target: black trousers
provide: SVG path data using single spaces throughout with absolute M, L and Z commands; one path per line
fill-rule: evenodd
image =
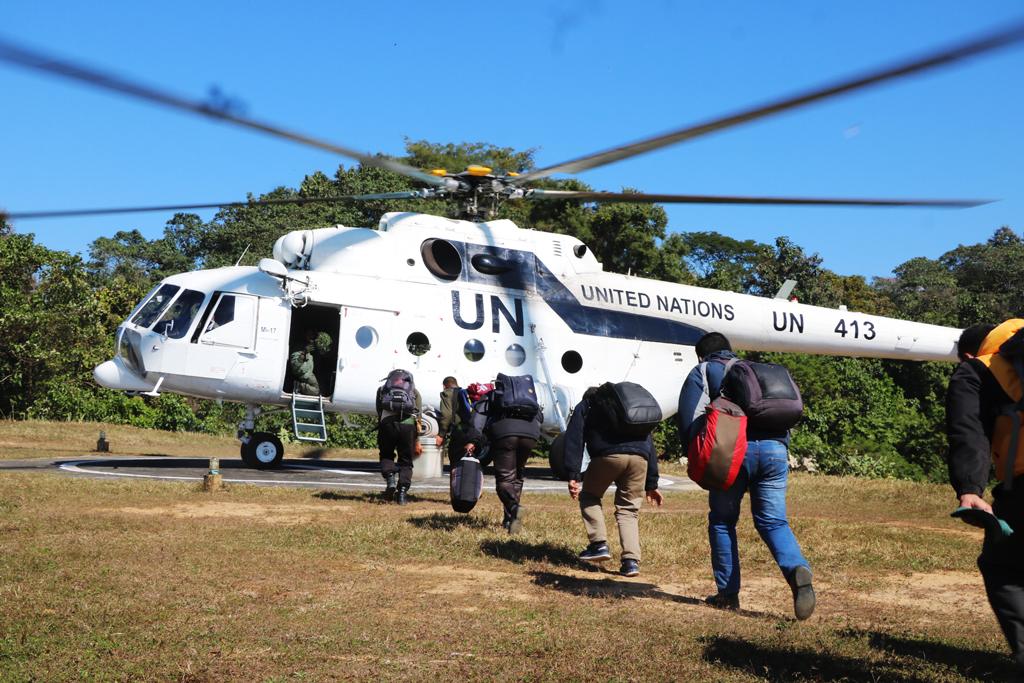
M 984 581 L 989 601 L 1010 648 L 1019 674 L 1024 676 L 1024 476 L 1017 476 L 1012 490 L 1007 491 L 1003 485 L 997 486 L 993 492 L 995 499 L 993 507 L 996 516 L 1007 521 L 1016 533 L 1000 542 L 986 542 L 978 562 Z
M 378 443 L 381 472 L 384 477 L 397 472 L 399 477 L 399 486 L 407 488 L 411 485 L 415 444 L 417 429 L 415 423 L 401 423 L 397 416 L 382 418 L 378 431 Z
M 490 447 L 490 453 L 495 471 L 496 491 L 505 509 L 506 513 L 511 514 L 520 501 L 524 476 L 524 467 L 533 449 L 536 445 L 536 439 L 518 436 L 506 436 L 493 441 Z

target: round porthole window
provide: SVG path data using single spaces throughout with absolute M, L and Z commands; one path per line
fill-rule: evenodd
M 367 349 L 375 345 L 378 339 L 377 331 L 373 327 L 367 326 L 361 326 L 356 332 L 355 338 L 357 344 L 360 348 Z
M 564 370 L 570 373 L 575 373 L 580 371 L 583 363 L 581 355 L 575 351 L 567 351 L 562 355 L 561 364 Z
M 474 339 L 470 339 L 464 346 L 464 353 L 466 358 L 471 361 L 478 361 L 483 358 L 485 351 L 484 345 L 481 341 Z
M 526 353 L 524 348 L 520 344 L 512 343 L 506 350 L 505 357 L 508 364 L 514 367 L 519 367 L 526 361 Z
M 420 332 L 414 332 L 407 337 L 407 347 L 410 353 L 415 356 L 421 356 L 427 353 L 430 349 L 430 344 L 429 340 L 425 334 Z

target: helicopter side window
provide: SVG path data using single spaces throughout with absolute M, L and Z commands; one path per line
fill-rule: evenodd
M 242 348 L 252 348 L 255 334 L 256 310 L 256 298 L 248 295 L 230 294 L 222 294 L 216 304 L 212 313 L 206 322 L 200 341 L 204 344 L 227 346 Z
M 156 326 L 157 331 L 173 339 L 179 339 L 185 336 L 201 306 L 205 298 L 205 293 L 193 290 L 185 290 L 173 303 L 167 310 Z
M 149 328 L 159 317 L 181 287 L 169 284 L 166 284 L 159 287 L 155 294 L 147 301 L 131 319 L 131 323 L 144 328 Z

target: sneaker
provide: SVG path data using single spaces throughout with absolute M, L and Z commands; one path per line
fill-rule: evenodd
M 806 566 L 799 566 L 786 578 L 793 592 L 794 608 L 794 614 L 798 620 L 804 620 L 812 616 L 816 603 L 816 598 L 812 583 L 812 575 L 810 569 Z
M 621 561 L 620 572 L 621 575 L 627 577 L 634 577 L 639 575 L 640 571 L 638 561 L 633 559 L 625 559 Z
M 590 562 L 603 562 L 612 558 L 606 542 L 591 542 L 588 547 L 579 554 L 578 558 L 583 561 Z
M 515 535 L 521 533 L 523 530 L 523 522 L 525 515 L 525 508 L 518 504 L 513 510 L 509 518 L 508 530 L 510 534 Z
M 740 606 L 739 601 L 738 593 L 729 594 L 717 593 L 706 598 L 705 603 L 714 608 L 728 610 L 738 610 Z

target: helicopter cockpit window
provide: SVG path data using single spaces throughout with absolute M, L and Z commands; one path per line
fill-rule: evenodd
M 180 287 L 169 284 L 165 284 L 160 287 L 139 310 L 131 319 L 131 323 L 144 328 L 148 328 L 156 321 L 178 291 Z
M 185 290 L 168 308 L 155 327 L 156 331 L 172 339 L 179 339 L 185 336 L 201 306 L 205 296 L 202 292 L 191 290 Z
M 206 322 L 200 341 L 205 344 L 246 348 L 252 348 L 255 332 L 257 302 L 256 297 L 236 294 L 222 294 L 216 303 L 216 307 Z
M 433 275 L 444 280 L 455 281 L 462 273 L 462 257 L 457 248 L 448 241 L 441 239 L 428 239 L 421 244 L 421 254 L 424 264 Z
M 472 339 L 465 343 L 464 348 L 464 354 L 467 359 L 474 362 L 482 359 L 485 353 L 485 349 L 483 344 L 480 340 Z
M 410 353 L 415 356 L 421 356 L 426 354 L 430 349 L 430 343 L 428 338 L 423 332 L 412 332 L 407 339 L 407 347 Z

